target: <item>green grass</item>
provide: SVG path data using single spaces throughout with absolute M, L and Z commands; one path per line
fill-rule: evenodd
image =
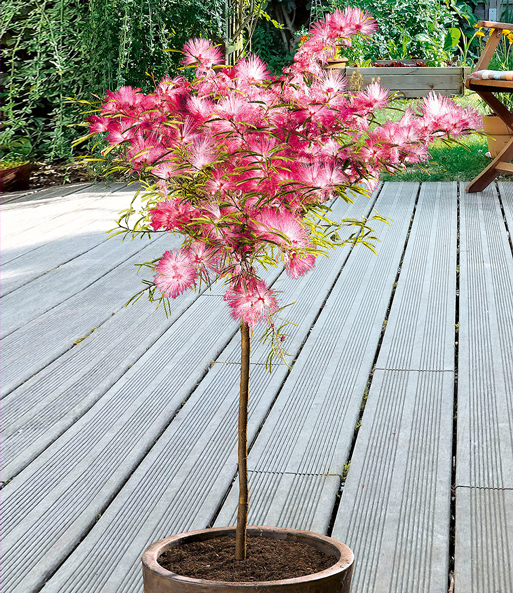
M 446 145 L 441 142 L 434 143 L 430 150 L 431 157 L 429 161 L 418 165 L 406 166 L 404 170 L 393 174 L 380 174 L 381 181 L 470 181 L 490 163 L 490 158 L 484 155 L 488 152 L 487 139 L 481 135 L 474 134 L 461 140 L 461 145 Z M 475 93 L 470 93 L 462 97 L 455 97 L 455 102 L 459 105 L 473 107 L 483 114 L 487 113 L 487 108 Z M 396 121 L 402 116 L 401 112 L 388 108 L 378 113 L 378 120 L 382 122 L 388 119 Z M 404 110 L 410 104 L 416 104 L 419 99 L 409 100 L 403 100 L 394 101 L 394 107 Z

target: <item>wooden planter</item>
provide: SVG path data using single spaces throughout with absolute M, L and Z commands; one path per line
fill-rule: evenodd
M 327 65 L 326 63 L 325 69 L 344 69 L 347 67 L 348 59 L 343 57 L 342 58 L 332 59 L 328 60 Z
M 496 115 L 488 115 L 483 117 L 484 128 L 483 129 L 487 136 L 488 146 L 491 157 L 496 158 L 510 140 L 513 134 L 510 128 Z
M 393 91 L 401 92 L 405 98 L 417 98 L 426 96 L 433 90 L 439 94 L 451 96 L 464 94 L 464 76 L 470 72 L 469 68 L 453 66 L 449 67 L 373 67 L 363 68 L 349 67 L 345 69 L 350 85 L 364 87 L 375 80 L 379 80 L 381 85 Z

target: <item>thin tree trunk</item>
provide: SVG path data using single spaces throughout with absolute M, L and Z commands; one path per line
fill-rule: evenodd
M 239 497 L 236 532 L 236 545 L 235 554 L 236 560 L 246 560 L 246 536 L 248 509 L 248 480 L 247 457 L 247 437 L 248 415 L 249 384 L 250 372 L 250 332 L 249 327 L 246 323 L 242 323 L 241 328 L 241 365 L 240 388 L 238 429 L 238 453 L 239 487 Z

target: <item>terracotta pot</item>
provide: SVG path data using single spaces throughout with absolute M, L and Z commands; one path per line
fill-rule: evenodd
M 24 163 L 24 164 L 9 168 L 9 169 L 0 169 L 0 191 L 5 192 L 28 189 L 30 174 L 33 168 L 32 163 Z
M 329 537 L 295 529 L 248 526 L 248 535 L 258 536 L 276 539 L 287 539 L 307 544 L 337 559 L 335 564 L 329 568 L 314 574 L 296 578 L 273 581 L 249 582 L 242 583 L 199 579 L 182 576 L 167 570 L 158 564 L 157 559 L 164 551 L 189 541 L 203 541 L 224 535 L 235 533 L 235 527 L 226 527 L 193 531 L 166 538 L 150 545 L 145 551 L 142 557 L 144 588 L 144 593 L 274 593 L 349 593 L 354 563 L 353 553 L 347 546 Z
M 487 135 L 488 145 L 491 156 L 495 158 L 512 138 L 513 132 L 501 119 L 501 118 L 495 115 L 488 115 L 483 117 L 484 127 L 484 131 Z

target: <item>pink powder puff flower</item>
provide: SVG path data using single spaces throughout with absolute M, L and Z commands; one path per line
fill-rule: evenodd
M 169 178 L 176 176 L 179 172 L 175 163 L 168 161 L 163 161 L 155 167 L 151 169 L 151 173 L 156 177 L 161 180 L 171 179 Z
M 213 112 L 214 106 L 214 102 L 209 99 L 193 96 L 188 99 L 186 108 L 188 112 L 194 119 L 195 124 L 201 124 L 210 118 Z
M 108 127 L 108 133 L 109 131 L 108 140 L 109 144 L 114 145 L 120 144 L 133 138 L 135 133 L 134 121 L 132 119 L 124 118 L 118 118 L 109 120 Z
M 107 131 L 108 127 L 112 120 L 107 117 L 93 115 L 87 118 L 90 123 L 89 133 L 102 133 Z
M 304 275 L 310 271 L 314 268 L 316 261 L 316 257 L 312 254 L 308 254 L 302 257 L 297 254 L 296 252 L 292 252 L 290 255 L 286 264 L 286 272 L 289 277 L 296 279 Z
M 390 91 L 383 87 L 376 81 L 368 85 L 363 91 L 359 91 L 351 100 L 351 105 L 356 112 L 365 114 L 375 110 L 384 108 L 388 103 L 388 96 Z
M 155 232 L 160 229 L 171 230 L 175 227 L 174 221 L 177 213 L 175 200 L 166 200 L 159 203 L 148 212 L 151 220 L 150 225 Z
M 328 15 L 328 22 L 333 34 L 338 33 L 339 36 L 345 36 L 350 37 L 357 33 L 366 36 L 370 35 L 377 30 L 377 24 L 375 20 L 369 12 L 356 7 L 348 7 L 342 10 L 339 9 Z
M 180 143 L 185 145 L 190 144 L 196 140 L 200 135 L 197 124 L 192 117 L 186 116 L 184 119 L 183 123 L 178 129 L 176 133 L 177 139 Z
M 208 268 L 216 273 L 220 273 L 220 265 L 219 250 L 211 247 L 207 248 L 203 242 L 195 241 L 187 251 L 187 254 L 191 262 L 191 264 L 199 268 L 204 267 Z
M 219 168 L 214 168 L 210 173 L 209 178 L 205 185 L 205 187 L 209 194 L 214 195 L 218 193 L 222 196 L 226 195 L 227 193 L 236 189 L 236 185 L 232 178 L 223 170 Z
M 241 281 L 235 286 L 229 288 L 224 297 L 231 309 L 231 315 L 233 319 L 242 321 L 252 327 L 260 320 L 266 320 L 279 309 L 275 291 L 268 289 L 263 281 L 257 280 L 251 278 L 245 282 Z
M 342 93 L 346 90 L 347 82 L 340 70 L 334 69 L 324 71 L 315 87 L 320 89 L 322 95 L 326 95 L 330 96 Z M 329 100 L 327 96 L 325 100 Z
M 234 75 L 238 80 L 239 84 L 241 82 L 249 84 L 261 83 L 270 78 L 270 74 L 264 61 L 259 57 L 255 55 L 251 55 L 246 58 L 239 61 L 234 67 Z
M 215 144 L 211 138 L 207 137 L 195 139 L 188 156 L 188 161 L 195 169 L 199 170 L 215 161 L 218 155 L 218 152 Z
M 190 40 L 184 44 L 183 49 L 184 56 L 182 62 L 186 65 L 198 65 L 204 68 L 211 68 L 215 65 L 223 63 L 223 55 L 220 49 L 214 45 L 209 40 L 196 38 Z
M 192 264 L 190 259 L 187 253 L 175 251 L 167 251 L 156 265 L 154 279 L 155 284 L 165 297 L 174 299 L 188 289 L 195 285 L 195 281 L 198 276 L 198 272 Z
M 199 210 L 188 203 L 177 200 L 166 200 L 157 204 L 154 208 L 150 209 L 149 214 L 151 220 L 150 225 L 155 232 L 160 229 L 169 230 L 182 230 L 188 225 L 193 223 L 195 218 L 199 217 L 201 214 Z
M 308 235 L 307 231 L 295 217 L 292 213 L 284 209 L 265 209 L 252 215 L 249 227 L 256 233 L 261 240 L 268 241 L 283 246 L 299 248 L 306 245 Z
M 119 88 L 117 92 L 107 91 L 107 100 L 103 106 L 102 113 L 107 114 L 116 114 L 124 112 L 130 112 L 138 107 L 143 96 L 140 88 L 133 88 L 129 86 L 124 86 Z

